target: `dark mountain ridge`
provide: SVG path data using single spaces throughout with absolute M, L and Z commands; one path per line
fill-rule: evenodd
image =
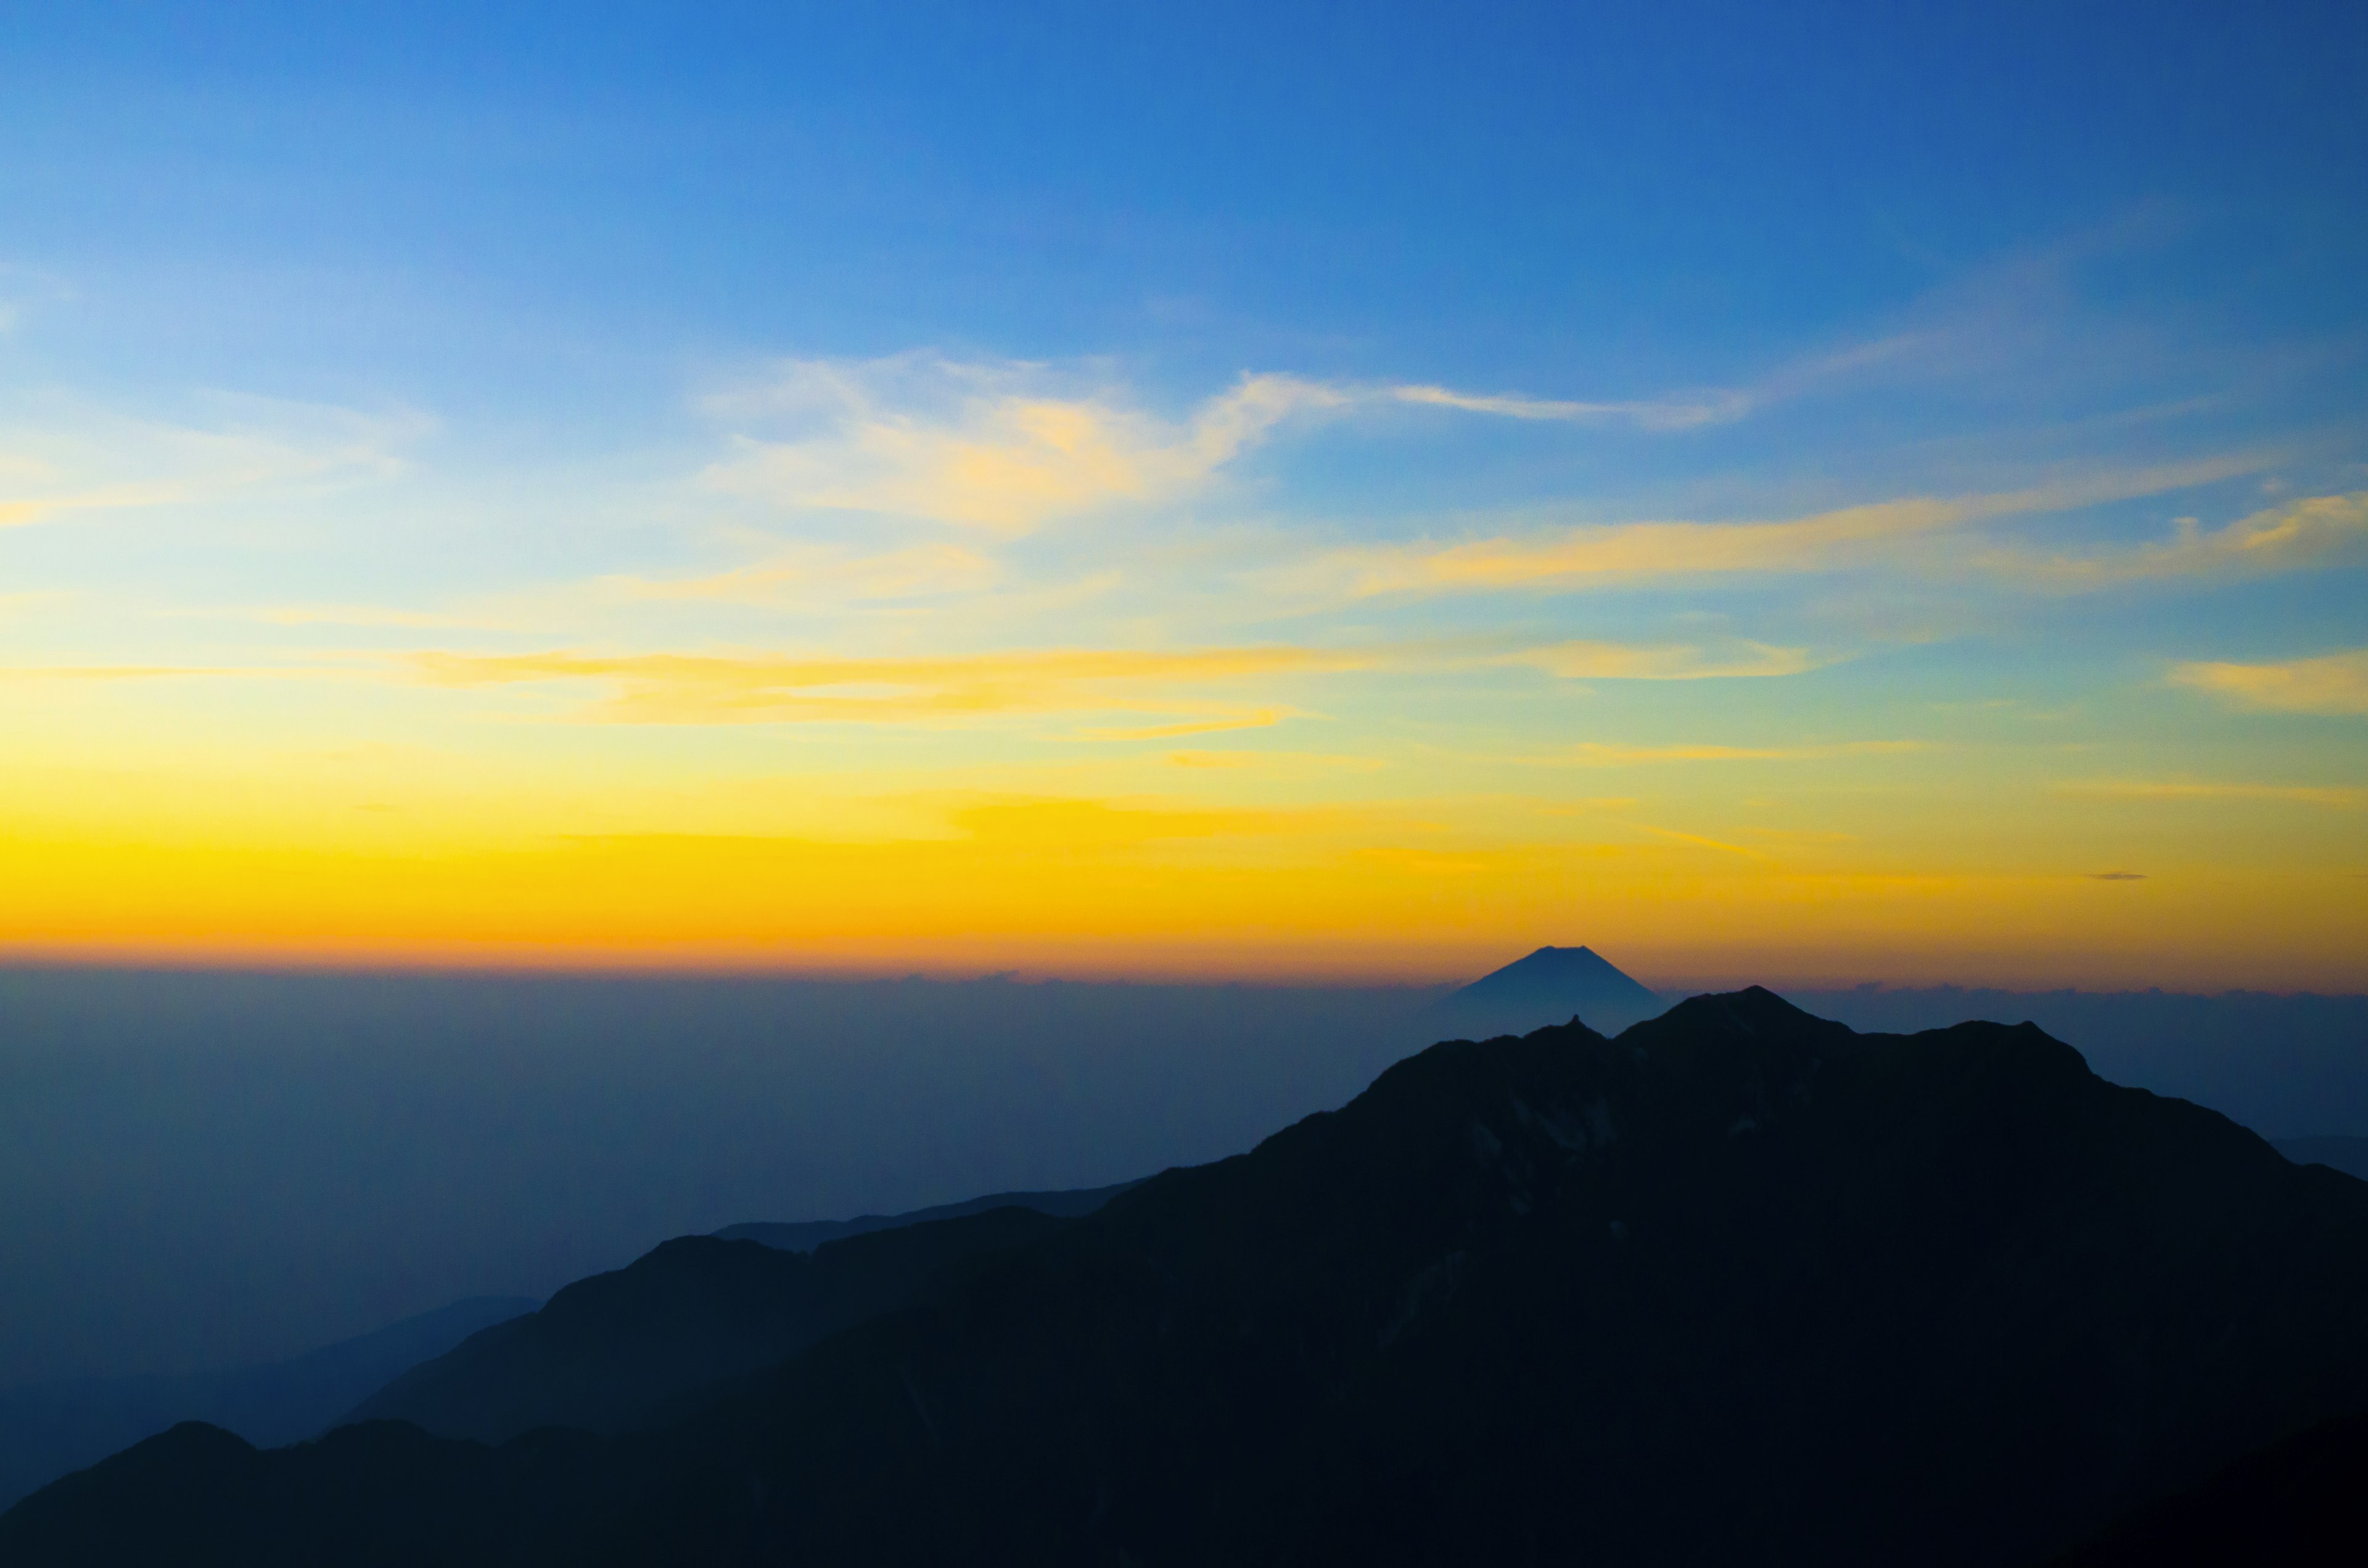
M 125 1562 L 166 1545 L 217 1548 L 252 1564 L 366 1561 L 386 1532 L 432 1533 L 451 1562 L 1427 1562 L 1440 1561 L 2032 1563 L 2252 1449 L 2368 1403 L 2368 1187 L 2323 1167 L 2298 1167 L 2215 1113 L 2097 1080 L 2073 1051 L 2031 1028 L 1974 1023 L 1910 1038 L 1855 1035 L 1757 990 L 1693 1000 L 1610 1041 L 1580 1026 L 1437 1046 L 1392 1068 L 1343 1110 L 1309 1118 L 1235 1159 L 1166 1173 L 1037 1239 L 980 1255 L 907 1307 L 856 1324 L 669 1427 L 606 1442 L 536 1434 L 492 1450 L 376 1423 L 279 1453 L 239 1452 L 186 1427 L 44 1491 L 0 1519 L 10 1562 Z M 240 1514 L 165 1534 L 202 1467 L 222 1494 L 296 1500 L 265 1524 Z
M 478 1330 L 532 1312 L 539 1303 L 528 1298 L 487 1297 L 464 1300 L 284 1361 L 188 1375 L 64 1380 L 0 1391 L 0 1508 L 59 1477 L 184 1421 L 199 1421 L 227 1429 L 257 1445 L 277 1446 L 321 1435 L 373 1390 L 413 1365 L 444 1353 Z
M 1042 1237 L 1063 1221 L 1033 1210 L 1007 1206 L 956 1218 L 901 1226 L 825 1244 L 809 1255 L 752 1242 L 689 1235 L 665 1243 L 628 1267 L 570 1284 L 541 1310 L 484 1330 L 443 1356 L 413 1368 L 350 1410 L 347 1422 L 405 1420 L 434 1435 L 495 1443 L 546 1426 L 614 1434 L 651 1423 L 712 1387 L 770 1366 L 839 1329 L 909 1303 L 942 1274 L 974 1255 Z
M 1002 1208 L 1018 1208 L 1063 1218 L 1081 1217 L 1094 1211 L 1138 1182 L 1129 1181 L 1095 1188 L 1003 1192 L 894 1215 L 866 1214 L 842 1221 L 741 1222 L 712 1233 L 719 1239 L 754 1241 L 777 1249 L 809 1252 L 825 1244 L 863 1234 L 940 1220 L 960 1218 Z

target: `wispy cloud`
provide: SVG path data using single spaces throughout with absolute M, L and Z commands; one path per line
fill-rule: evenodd
M 211 676 L 281 676 L 290 672 L 214 666 L 159 665 L 43 665 L 12 666 L 0 665 L 0 680 L 17 682 L 103 683 Z
M 1752 859 L 1766 859 L 1770 858 L 1765 851 L 1706 836 L 1640 824 L 1633 825 L 1642 831 L 1668 840 L 1697 847 L 1712 849 Z
M 1328 583 L 1353 596 L 1569 588 L 1634 579 L 1721 574 L 1808 572 L 1877 559 L 1969 525 L 2174 491 L 2255 471 L 2261 459 L 2232 455 L 2147 469 L 2111 471 L 2011 491 L 1954 497 L 1911 497 L 1843 508 L 1787 520 L 1738 522 L 1650 521 L 1569 528 L 1446 543 L 1426 541 L 1338 551 L 1289 573 L 1310 586 Z
M 1108 392 L 1064 395 L 1043 389 L 1050 377 L 1042 366 L 959 364 L 919 354 L 871 362 L 793 361 L 764 385 L 710 399 L 711 413 L 742 426 L 788 426 L 787 434 L 735 434 L 734 456 L 705 472 L 710 487 L 791 506 L 884 514 L 965 526 L 1008 538 L 1053 521 L 1115 505 L 1154 506 L 1190 492 L 1294 417 L 1341 408 L 1351 399 L 1339 389 L 1284 375 L 1247 375 L 1178 422 L 1162 421 Z
M 825 546 L 797 546 L 775 553 L 761 562 L 722 572 L 666 578 L 620 575 L 600 580 L 600 585 L 632 599 L 726 602 L 757 605 L 778 605 L 813 599 L 873 601 L 933 598 L 985 590 L 995 585 L 1002 574 L 994 559 L 966 545 L 939 540 L 882 552 L 862 553 Z
M 704 471 L 708 487 L 789 506 L 882 514 L 963 526 L 1010 538 L 1060 518 L 1120 506 L 1153 506 L 1189 493 L 1295 421 L 1389 406 L 1424 408 L 1519 420 L 1677 431 L 1733 421 L 1829 379 L 1896 358 L 1918 340 L 1905 335 L 1804 359 L 1751 386 L 1625 401 L 1595 401 L 1463 391 L 1440 385 L 1329 382 L 1274 372 L 1248 372 L 1178 420 L 1162 419 L 1108 384 L 1078 391 L 1084 372 L 1030 363 L 961 361 L 918 352 L 864 361 L 790 360 L 758 381 L 705 398 L 704 410 L 734 430 L 732 455 Z
M 427 429 L 429 422 L 416 414 L 369 415 L 347 409 L 244 398 L 216 398 L 222 417 L 209 426 L 136 419 L 80 409 L 51 409 L 40 419 L 0 426 L 0 527 L 24 526 L 77 513 L 202 503 L 256 492 L 299 491 L 391 477 L 404 467 L 400 450 Z
M 2173 682 L 2260 709 L 2332 715 L 2368 715 L 2368 649 L 2358 649 L 2311 658 L 2260 664 L 2195 662 L 2180 664 L 2170 673 Z
M 1806 650 L 1746 642 L 1725 649 L 1708 649 L 1695 645 L 1643 646 L 1603 642 L 1576 641 L 1546 645 L 1504 656 L 1500 663 L 1531 665 L 1559 677 L 1576 679 L 1685 680 L 1783 676 L 1819 667 Z
M 2368 555 L 2368 491 L 2301 499 L 2256 512 L 2216 530 L 2203 530 L 2196 518 L 2181 518 L 2171 539 L 2134 548 L 2072 555 L 2000 550 L 1982 557 L 1980 564 L 2043 585 L 2078 591 L 2128 581 L 2183 576 L 2256 574 L 2298 570 Z
M 484 619 L 443 611 L 411 610 L 390 607 L 365 605 L 293 605 L 267 607 L 251 612 L 252 618 L 267 624 L 290 627 L 320 626 L 406 629 L 438 629 L 484 624 Z
M 2368 788 L 2283 785 L 2260 783 L 2106 779 L 2066 781 L 2056 787 L 2059 792 L 2134 801 L 2240 801 L 2301 803 L 2341 809 L 2368 808 Z
M 1910 740 L 1889 740 L 1800 746 L 1748 747 L 1712 744 L 1643 746 L 1583 742 L 1546 760 L 1608 766 L 1680 762 L 1799 761 L 1857 756 L 1902 754 L 1928 749 L 1926 743 Z
M 1637 400 L 1593 401 L 1544 398 L 1517 393 L 1474 393 L 1426 383 L 1384 388 L 1376 395 L 1398 403 L 1535 422 L 1626 426 L 1648 431 L 1685 431 L 1733 422 L 1810 392 L 1826 382 L 1902 358 L 1926 340 L 1926 334 L 1901 334 L 1800 358 L 1751 384 Z
M 1294 712 L 1285 708 L 1259 708 L 1247 710 L 1226 717 L 1144 727 L 1090 729 L 1080 732 L 1083 738 L 1099 741 L 1132 741 L 1183 738 L 1196 735 L 1272 727 Z
M 1262 677 L 1364 668 L 1375 663 L 1372 655 L 1280 646 L 1161 652 L 1044 651 L 937 657 L 813 657 L 653 653 L 606 656 L 564 653 L 505 655 L 422 653 L 408 661 L 420 678 L 443 687 L 473 687 L 590 682 L 610 690 L 590 716 L 615 722 L 655 723 L 813 722 L 901 723 L 950 722 L 999 715 L 1065 711 L 1140 712 L 1175 715 L 1179 726 L 1099 738 L 1137 738 L 1272 723 L 1282 714 L 1271 705 L 1159 695 Z
M 1292 676 L 1531 666 L 1563 677 L 1672 680 L 1783 676 L 1815 666 L 1803 651 L 1747 643 L 1729 649 L 1588 642 L 1558 643 L 1499 653 L 1456 642 L 1414 642 L 1327 649 L 1285 645 L 1167 651 L 1057 650 L 924 656 L 812 656 L 653 653 L 604 655 L 564 651 L 514 654 L 427 651 L 403 656 L 415 676 L 435 685 L 457 687 L 586 683 L 609 691 L 588 712 L 606 721 L 677 723 L 840 722 L 879 723 L 935 722 L 985 715 L 1057 712 L 1138 712 L 1169 716 L 1161 724 L 1080 729 L 1076 737 L 1099 741 L 1153 740 L 1270 726 L 1303 714 L 1289 704 L 1228 696 L 1220 700 L 1188 698 L 1188 688 L 1234 687 Z M 1695 748 L 1686 756 L 1797 755 L 1791 751 L 1760 754 Z

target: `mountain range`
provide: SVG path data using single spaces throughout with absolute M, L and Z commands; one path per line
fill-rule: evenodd
M 839 1289 L 848 1319 L 756 1370 L 695 1367 L 567 1429 L 545 1426 L 491 1444 L 370 1419 L 292 1448 L 263 1451 L 211 1426 L 185 1425 L 45 1489 L 0 1517 L 0 1557 L 11 1562 L 1053 1562 L 1064 1563 L 1550 1562 L 2024 1564 L 2112 1540 L 2231 1464 L 2368 1407 L 2368 1183 L 2294 1163 L 2213 1111 L 2106 1083 L 2035 1027 L 1972 1024 L 1911 1036 L 1858 1035 L 1757 990 L 1693 999 L 1609 1040 L 1582 1024 L 1435 1046 L 1391 1068 L 1346 1108 L 1306 1119 L 1231 1160 L 1161 1173 L 1075 1220 L 1008 1208 L 786 1254 L 709 1237 L 575 1289 L 591 1321 L 700 1323 L 624 1277 L 708 1279 L 772 1325 Z M 546 1312 L 469 1342 L 518 1349 L 570 1317 Z
M 268 1448 L 320 1436 L 364 1398 L 406 1369 L 448 1351 L 478 1331 L 535 1311 L 538 1303 L 529 1298 L 487 1297 L 465 1300 L 286 1360 L 188 1375 L 60 1380 L 0 1391 L 0 1508 L 41 1485 L 183 1421 L 204 1421 Z

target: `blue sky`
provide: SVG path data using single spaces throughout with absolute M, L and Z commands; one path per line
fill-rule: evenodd
M 262 858 L 370 900 L 353 858 L 532 853 L 592 838 L 988 846 L 916 873 L 944 912 L 826 930 L 742 919 L 733 952 L 768 961 L 1355 969 L 1616 929 L 1667 971 L 2148 979 L 2232 946 L 2221 979 L 2327 983 L 2362 977 L 2368 574 L 2366 23 L 2346 7 L 1443 8 L 1175 8 L 87 7 L 15 16 L 0 88 L 0 732 L 27 761 L 6 801 L 25 885 L 69 889 L 142 845 L 194 854 L 186 886 L 100 907 L 63 892 L 29 899 L 0 941 L 279 952 L 305 903 L 205 906 Z M 332 931 L 358 951 L 517 951 L 648 944 L 651 931 L 454 907 Z M 962 890 L 1075 865 L 1033 839 L 995 850 L 972 813 L 1019 802 L 1063 824 L 1134 822 L 1069 900 L 1019 909 Z M 1269 930 L 1200 881 L 1245 864 L 1293 915 Z M 709 877 L 659 858 L 609 886 L 706 900 Z M 1107 874 L 1139 918 L 1103 940 Z M 686 915 L 685 952 L 724 941 Z

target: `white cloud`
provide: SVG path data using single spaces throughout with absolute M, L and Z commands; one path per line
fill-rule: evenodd
M 1626 580 L 1717 574 L 1792 573 L 1825 570 L 1930 547 L 1933 539 L 1986 521 L 2104 503 L 2203 484 L 2259 468 L 2260 459 L 2238 455 L 2132 471 L 2107 471 L 2008 492 L 1946 497 L 1905 497 L 1783 520 L 1734 522 L 1645 521 L 1556 528 L 1449 542 L 1428 540 L 1340 550 L 1286 571 L 1284 577 L 1304 587 L 1360 597 L 1515 590 L 1564 590 Z
M 399 449 L 426 432 L 430 422 L 414 414 L 371 415 L 330 406 L 218 396 L 209 400 L 221 415 L 211 424 L 177 424 L 77 408 L 49 408 L 42 416 L 0 424 L 0 526 L 22 526 L 78 513 L 205 503 L 240 494 L 312 491 L 392 477 L 404 467 Z
M 1577 641 L 1538 647 L 1508 656 L 1501 662 L 1531 665 L 1561 678 L 1673 680 L 1783 676 L 1815 669 L 1818 664 L 1805 650 L 1748 642 L 1713 650 L 1693 645 L 1645 646 L 1590 641 Z
M 2172 681 L 2255 708 L 2330 715 L 2368 715 L 2368 648 L 2310 658 L 2260 664 L 2193 662 L 2178 665 L 2171 674 Z
M 1351 400 L 1338 389 L 1282 375 L 1245 375 L 1231 390 L 1204 401 L 1180 423 L 1159 419 L 1106 392 L 1060 393 L 1042 366 L 964 364 L 908 354 L 871 362 L 793 361 L 765 385 L 708 400 L 710 412 L 735 423 L 790 427 L 784 434 L 735 434 L 734 455 L 703 475 L 711 487 L 791 506 L 877 513 L 966 526 L 1008 538 L 1055 520 L 1118 505 L 1154 506 L 1189 493 L 1294 417 L 1338 409 Z
M 2183 576 L 2262 574 L 2307 568 L 2368 554 L 2368 491 L 2299 499 L 2258 511 L 2219 529 L 2205 531 L 2195 517 L 2180 517 L 2171 539 L 2134 548 L 2074 556 L 1999 551 L 1985 557 L 1982 564 L 2048 586 L 2079 591 L 2122 582 Z

